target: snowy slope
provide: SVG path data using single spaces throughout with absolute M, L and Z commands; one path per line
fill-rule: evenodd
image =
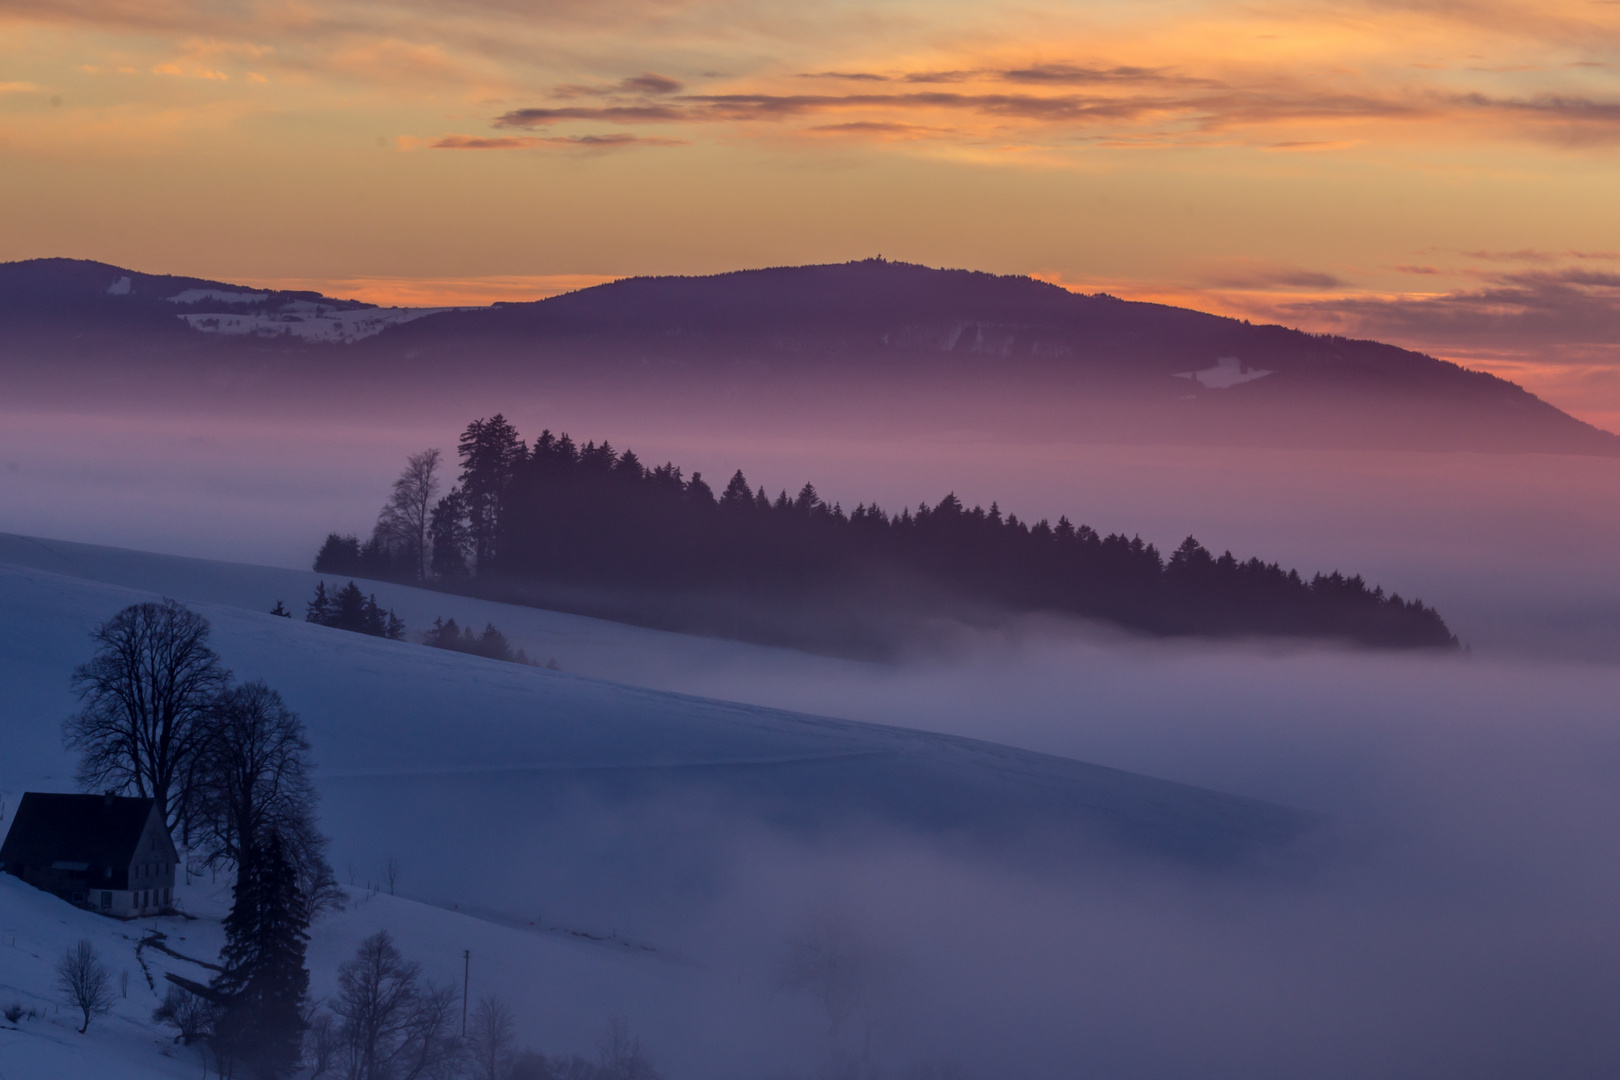
M 315 575 L 8 537 L 0 548 L 0 798 L 11 808 L 21 789 L 74 787 L 59 736 L 72 666 L 88 655 L 87 629 L 131 600 L 166 593 L 190 601 L 214 623 L 219 651 L 240 678 L 267 678 L 309 722 L 334 864 L 354 903 L 317 924 L 310 959 L 316 995 L 329 994 L 337 965 L 372 929 L 387 928 L 433 980 L 459 983 L 463 949 L 471 952 L 471 997 L 498 992 L 518 1015 L 519 1041 L 551 1053 L 589 1053 L 608 1016 L 622 1016 L 673 1080 L 803 1080 L 870 1049 L 882 1080 L 958 1075 L 1012 1080 L 1101 1076 L 1251 1080 L 1614 1075 L 1611 1002 L 1620 994 L 1620 945 L 1612 905 L 1620 885 L 1618 667 L 1474 657 L 1446 661 L 1332 649 L 1141 643 L 1050 627 L 982 637 L 961 650 L 883 667 L 692 638 L 377 584 L 378 597 L 419 627 L 440 614 L 497 625 L 561 672 L 497 664 L 266 616 L 276 598 L 297 609 Z M 129 999 L 85 1038 L 46 1017 L 0 1033 L 0 1077 L 196 1076 L 193 1058 L 165 1058 L 135 973 Z M 81 935 L 128 968 L 143 925 L 109 923 L 0 878 L 0 1003 L 51 999 L 49 964 Z M 1099 760 L 1327 812 L 1338 847 L 1285 873 L 1222 872 L 1221 859 L 1270 849 L 1298 818 L 1260 804 L 1079 763 Z M 834 1034 L 813 996 L 784 983 L 784 961 L 794 943 L 824 927 L 847 928 L 863 991 L 853 1018 Z M 180 892 L 195 921 L 163 925 L 174 951 L 202 960 L 217 951 L 224 882 L 197 881 Z M 907 1072 L 921 1058 L 964 1065 L 966 1074 Z M 205 968 L 143 949 L 145 960 L 200 977 Z M 816 717 L 813 712 L 891 721 L 915 730 Z M 395 859 L 398 896 L 375 892 Z
M 796 827 L 855 817 L 872 817 L 909 827 L 1011 834 L 1028 832 L 1030 822 L 1077 834 L 1097 832 L 1135 847 L 1214 861 L 1243 856 L 1253 846 L 1284 842 L 1300 824 L 1297 816 L 1265 805 L 1062 759 L 967 740 L 696 699 L 375 639 L 266 615 L 260 610 L 199 604 L 214 624 L 218 649 L 241 678 L 267 678 L 307 718 L 334 805 L 351 796 L 361 814 L 380 787 L 409 782 L 418 789 L 472 787 L 471 798 L 494 798 L 503 785 L 579 788 L 610 799 L 641 798 L 671 785 L 719 801 L 740 800 L 765 820 Z M 0 674 L 13 689 L 5 722 L 27 752 L 7 758 L 7 788 L 45 765 L 60 780 L 65 766 L 57 724 L 72 706 L 68 685 L 72 665 L 84 659 L 86 629 L 139 597 L 126 590 L 34 570 L 0 569 L 0 594 L 18 640 L 5 643 Z M 235 586 L 229 566 L 214 563 L 220 582 L 210 591 L 248 603 L 254 579 L 290 573 L 249 568 Z M 197 594 L 156 579 L 152 590 L 194 601 Z
M 756 667 L 803 655 L 787 650 L 661 631 L 536 608 L 468 598 L 386 582 L 362 581 L 363 587 L 404 619 L 412 635 L 444 616 L 479 630 L 490 621 L 540 664 L 555 658 L 564 670 L 625 682 L 666 687 L 671 672 L 735 663 Z M 157 593 L 186 601 L 268 611 L 279 599 L 300 619 L 318 580 L 336 584 L 347 578 L 275 567 L 151 553 L 120 548 L 0 533 L 0 565 L 29 568 Z
M 198 1051 L 175 1045 L 172 1030 L 153 1023 L 151 1016 L 167 989 L 166 972 L 204 983 L 212 977 L 222 941 L 223 887 L 180 887 L 180 896 L 197 915 L 119 921 L 83 911 L 0 874 L 0 1010 L 15 1003 L 30 1011 L 15 1026 L 0 1019 L 0 1080 L 119 1078 L 151 1080 L 198 1076 Z M 471 998 L 498 993 L 522 1019 L 523 1042 L 551 1053 L 590 1055 L 607 1017 L 631 1018 L 687 1000 L 714 1006 L 718 990 L 732 1010 L 747 1006 L 702 968 L 666 960 L 639 946 L 597 942 L 568 933 L 504 925 L 379 892 L 350 888 L 345 910 L 324 916 L 313 929 L 308 956 L 313 999 L 329 999 L 335 991 L 337 968 L 366 936 L 385 929 L 431 982 L 460 988 L 465 971 Z M 64 950 L 80 940 L 91 941 L 119 991 L 111 1013 L 93 1020 L 87 1034 L 78 1033 L 79 1015 L 63 1005 L 56 989 L 55 966 Z M 776 1001 L 752 1010 L 752 1022 L 779 1038 L 791 1038 L 792 1002 Z M 463 950 L 472 954 L 464 970 Z
M 129 603 L 167 594 L 189 601 L 213 623 L 215 646 L 239 678 L 266 678 L 308 722 L 336 870 L 360 901 L 318 925 L 311 960 L 317 994 L 329 993 L 337 964 L 371 929 L 388 928 L 437 981 L 455 981 L 462 949 L 474 953 L 473 993 L 496 991 L 515 1006 L 526 1041 L 550 1052 L 587 1053 L 608 1016 L 625 1015 L 675 1076 L 756 1076 L 820 1052 L 814 1011 L 777 985 L 783 938 L 846 887 L 902 875 L 893 887 L 924 889 L 910 860 L 966 858 L 1003 876 L 1016 866 L 1079 870 L 1120 854 L 1147 864 L 1212 868 L 1278 854 L 1311 828 L 1304 816 L 1271 805 L 975 740 L 726 703 L 364 637 L 266 614 L 277 597 L 297 606 L 315 575 L 8 538 L 0 544 L 0 741 L 0 794 L 9 808 L 23 789 L 75 789 L 59 723 L 73 709 L 69 673 L 89 655 L 88 629 Z M 18 938 L 15 956 L 0 950 L 0 994 L 39 1004 L 52 996 L 50 966 L 70 942 L 84 935 L 129 968 L 141 929 L 160 927 L 178 952 L 204 960 L 217 954 L 222 884 L 201 882 L 179 894 L 198 922 L 112 923 L 0 878 L 0 929 Z M 0 1035 L 1 1076 L 184 1076 L 195 1060 L 162 1056 L 161 1035 L 143 1022 L 157 1000 L 133 966 L 130 998 L 82 1039 L 51 1016 Z M 379 585 L 379 594 L 419 627 L 431 612 L 498 620 L 528 648 L 550 634 L 602 659 L 638 647 L 732 648 L 580 619 Z M 147 948 L 152 969 L 206 974 Z M 398 896 L 376 894 L 390 860 L 398 863 Z

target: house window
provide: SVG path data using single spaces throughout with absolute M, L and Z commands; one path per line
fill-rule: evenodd
M 101 891 L 100 906 L 103 911 L 107 911 L 111 909 L 112 895 L 111 891 Z

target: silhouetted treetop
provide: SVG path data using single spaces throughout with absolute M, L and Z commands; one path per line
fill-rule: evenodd
M 367 596 L 353 580 L 334 593 L 328 591 L 325 580 L 317 582 L 315 594 L 306 606 L 306 621 L 330 627 L 397 640 L 404 639 L 405 625 L 391 609 L 384 609 L 378 603 L 374 594 Z
M 842 594 L 880 605 L 927 591 L 1013 611 L 1050 611 L 1102 619 L 1134 630 L 1163 635 L 1271 635 L 1336 637 L 1379 646 L 1453 648 L 1458 644 L 1437 611 L 1336 571 L 1309 576 L 1254 558 L 1216 555 L 1188 536 L 1167 558 L 1138 536 L 1103 535 L 1066 517 L 1030 523 L 998 506 L 968 508 L 955 494 L 894 513 L 864 503 L 847 512 L 807 482 L 793 495 L 753 490 L 741 469 L 734 472 L 718 497 L 702 476 L 669 463 L 648 468 L 633 452 L 617 453 L 606 440 L 578 447 L 568 435 L 543 431 L 529 447 L 500 415 L 470 424 L 461 440 L 462 478 L 431 513 L 432 571 L 441 584 L 469 577 L 521 597 L 523 582 L 669 592 L 711 592 L 766 601 Z M 357 540 L 332 535 L 316 567 L 366 557 Z

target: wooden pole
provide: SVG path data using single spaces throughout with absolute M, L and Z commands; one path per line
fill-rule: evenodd
M 466 1039 L 467 1015 L 467 995 L 469 983 L 470 967 L 470 950 L 464 950 L 464 980 L 462 1038 Z

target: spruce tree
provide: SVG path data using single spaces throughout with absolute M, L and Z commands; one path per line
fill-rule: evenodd
M 527 458 L 526 446 L 511 424 L 498 414 L 488 419 L 481 419 L 469 424 L 458 442 L 458 453 L 463 467 L 460 479 L 460 491 L 465 502 L 474 565 L 480 573 L 486 571 L 496 555 L 507 489 L 518 468 Z M 611 450 L 605 443 L 600 449 L 592 447 L 592 458 L 611 466 L 607 458 Z
M 330 614 L 332 601 L 327 592 L 324 580 L 319 580 L 313 598 L 306 606 L 306 621 L 325 625 L 329 625 Z
M 368 625 L 366 599 L 356 583 L 351 580 L 343 589 L 339 590 L 334 599 L 330 619 L 326 624 L 340 629 L 368 633 L 373 632 Z
M 212 1035 L 221 1074 L 263 1080 L 281 1080 L 294 1074 L 300 1059 L 309 976 L 305 964 L 308 924 L 294 869 L 279 835 L 272 833 L 247 852 L 239 866 L 231 911 L 224 923 L 227 941 L 221 955 L 224 969 L 211 986 L 223 1003 Z
M 356 536 L 330 533 L 316 558 L 313 566 L 314 572 L 340 574 L 357 572 L 360 560 L 360 542 Z
M 430 520 L 430 568 L 434 577 L 441 579 L 454 579 L 465 577 L 468 571 L 467 561 L 471 552 L 466 500 L 459 487 L 454 487 L 433 509 Z
M 739 468 L 728 483 L 719 501 L 721 505 L 729 509 L 752 509 L 754 505 L 754 497 L 743 473 Z

